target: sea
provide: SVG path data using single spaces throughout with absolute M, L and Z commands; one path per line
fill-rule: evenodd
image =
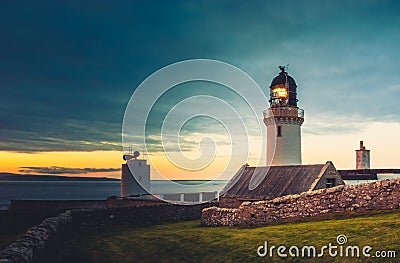
M 120 196 L 120 181 L 0 181 L 0 210 L 4 210 L 8 209 L 11 200 L 104 200 L 110 196 Z M 220 192 L 227 183 L 227 180 L 215 180 L 211 181 L 199 180 L 179 180 L 175 181 L 176 187 L 170 181 L 156 180 L 151 180 L 151 194 L 157 194 L 203 192 Z M 344 183 L 351 185 L 372 182 L 377 180 L 349 180 Z M 387 175 L 387 174 L 378 175 L 378 180 L 391 179 L 391 178 L 400 177 L 400 174 Z M 189 186 L 183 192 L 181 185 Z
M 377 174 L 377 180 L 345 180 L 345 184 L 348 185 L 354 185 L 366 183 L 373 182 L 381 180 L 397 178 L 400 178 L 400 174 Z
M 104 200 L 110 196 L 120 196 L 120 181 L 0 181 L 0 210 L 4 210 L 8 209 L 11 200 Z M 179 180 L 175 181 L 176 188 L 170 181 L 156 180 L 151 180 L 151 194 L 157 194 L 201 192 L 208 192 L 221 191 L 228 181 L 224 180 L 202 181 L 204 180 Z M 181 185 L 186 185 L 185 191 L 182 191 Z

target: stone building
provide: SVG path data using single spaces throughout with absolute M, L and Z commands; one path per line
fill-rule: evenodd
M 255 201 L 268 200 L 287 195 L 298 194 L 305 192 L 332 187 L 345 184 L 332 162 L 329 161 L 324 164 L 304 165 L 277 166 L 265 167 L 250 167 L 245 165 L 238 171 L 221 192 L 219 206 L 230 208 L 238 207 L 242 202 L 249 201 Z

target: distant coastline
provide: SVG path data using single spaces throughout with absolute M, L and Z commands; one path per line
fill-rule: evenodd
M 119 181 L 121 180 L 116 178 L 100 177 L 77 177 L 65 176 L 43 175 L 28 175 L 24 174 L 4 173 L 0 173 L 0 181 Z
M 101 177 L 82 177 L 66 176 L 44 175 L 36 175 L 18 174 L 12 173 L 0 172 L 0 182 L 3 181 L 34 181 L 121 181 L 117 178 Z M 200 179 L 194 179 L 189 180 L 183 179 L 170 180 L 177 183 L 192 185 L 201 184 L 209 182 L 209 183 L 216 182 L 227 182 L 230 180 L 222 180 Z M 157 182 L 170 181 L 165 179 L 153 179 L 151 181 Z

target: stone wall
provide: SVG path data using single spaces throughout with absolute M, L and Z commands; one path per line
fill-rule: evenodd
M 224 208 L 238 208 L 242 203 L 246 201 L 251 201 L 249 200 L 234 198 L 227 197 L 221 196 L 219 199 L 219 207 Z M 260 200 L 255 200 L 258 201 Z
M 167 202 L 157 199 L 127 198 L 119 198 L 115 196 L 111 196 L 104 200 L 11 200 L 9 210 L 49 210 L 62 211 L 74 209 L 102 209 L 107 208 L 130 207 L 155 206 L 155 205 L 168 204 Z
M 115 196 L 111 196 L 106 199 L 105 204 L 105 208 L 111 208 L 132 207 L 147 207 L 152 206 L 167 205 L 168 203 L 164 201 L 157 199 L 151 199 L 131 198 L 120 198 Z
M 0 252 L 0 263 L 23 262 L 54 262 L 57 256 L 57 250 L 68 236 L 71 232 L 72 226 L 71 224 L 72 220 L 71 212 L 68 211 L 61 214 L 57 217 L 47 218 L 40 224 L 31 228 L 24 234 Z
M 244 202 L 251 202 L 262 201 L 259 199 L 249 199 L 241 198 L 243 199 L 227 197 L 221 196 L 219 199 L 219 207 L 222 208 L 237 208 Z
M 117 225 L 126 224 L 140 225 L 147 224 L 156 224 L 168 222 L 172 222 L 192 220 L 200 219 L 203 209 L 208 207 L 217 205 L 217 203 L 207 203 L 195 205 L 175 205 L 162 203 L 164 204 L 155 204 L 154 206 L 130 207 L 124 207 L 109 209 L 87 210 L 73 210 L 72 213 L 74 228 L 90 225 L 98 225 L 113 224 Z
M 122 224 L 139 225 L 158 224 L 167 222 L 171 222 L 200 219 L 203 208 L 217 205 L 217 203 L 207 203 L 195 205 L 177 205 L 162 203 L 152 203 L 153 207 L 146 203 L 139 207 L 122 207 L 106 209 L 89 209 L 69 210 L 56 217 L 46 219 L 40 224 L 31 228 L 23 235 L 4 249 L 0 251 L 0 263 L 23 262 L 57 262 L 60 252 L 63 248 L 65 241 L 71 238 L 72 233 L 84 227 L 93 225 L 98 226 L 112 224 L 118 225 Z
M 201 223 L 206 226 L 257 226 L 289 221 L 293 221 L 337 213 L 356 212 L 371 210 L 377 210 L 398 209 L 400 200 L 400 178 L 359 185 L 349 186 L 339 186 L 332 188 L 313 191 L 296 195 L 290 195 L 281 197 L 266 201 L 250 202 L 244 202 L 237 208 L 224 208 L 212 207 L 203 209 Z

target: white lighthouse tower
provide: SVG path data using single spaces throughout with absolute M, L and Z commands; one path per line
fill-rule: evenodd
M 296 92 L 297 86 L 294 79 L 288 75 L 283 66 L 279 66 L 281 71 L 278 76 L 274 78 L 270 86 L 270 108 L 264 111 L 264 122 L 267 127 L 267 163 L 275 166 L 290 165 L 301 165 L 302 161 L 301 154 L 301 126 L 304 121 L 304 111 L 297 106 L 298 101 Z

